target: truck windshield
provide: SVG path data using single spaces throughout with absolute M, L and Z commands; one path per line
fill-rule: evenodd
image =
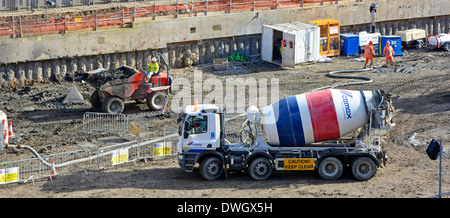
M 191 117 L 186 117 L 188 118 L 184 121 L 188 124 L 185 124 L 185 131 L 186 131 L 190 134 L 197 134 L 206 133 L 207 131 L 207 116 L 189 116 Z

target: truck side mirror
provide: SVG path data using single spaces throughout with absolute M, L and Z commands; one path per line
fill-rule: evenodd
M 187 121 L 185 121 L 184 125 L 184 129 L 183 136 L 185 139 L 188 138 L 189 134 L 189 132 L 185 130 L 189 130 L 190 123 Z

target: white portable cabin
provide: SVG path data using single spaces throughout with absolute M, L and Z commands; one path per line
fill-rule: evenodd
M 291 67 L 295 67 L 296 64 L 313 61 L 318 61 L 320 56 L 320 28 L 312 25 L 298 22 L 290 22 L 292 23 L 287 23 L 271 25 L 263 25 L 262 33 L 261 54 L 261 59 L 268 62 L 283 66 Z M 283 40 L 282 54 L 281 56 L 280 47 Z

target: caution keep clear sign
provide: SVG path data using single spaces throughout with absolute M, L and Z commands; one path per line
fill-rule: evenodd
M 314 158 L 288 158 L 284 159 L 284 170 L 314 170 L 315 165 Z
M 112 151 L 112 165 L 115 165 L 129 161 L 128 160 L 128 149 L 120 149 Z
M 170 155 L 171 153 L 171 142 L 167 142 L 163 143 L 155 143 L 153 149 L 153 156 L 159 156 Z
M 17 167 L 12 167 L 14 168 L 0 169 L 0 184 L 5 183 L 14 182 L 19 180 L 19 168 Z

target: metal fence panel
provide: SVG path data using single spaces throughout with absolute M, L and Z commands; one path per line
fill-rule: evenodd
M 42 168 L 40 162 L 38 158 L 33 158 L 31 159 L 27 159 L 15 161 L 10 162 L 0 163 L 0 184 L 5 184 L 17 182 L 26 181 L 30 179 L 32 179 L 32 180 L 41 178 L 42 174 Z M 11 169 L 13 168 L 17 168 L 18 172 L 16 173 L 18 173 L 16 178 L 7 178 L 8 176 L 6 172 L 7 169 Z
M 87 172 L 91 165 L 91 160 L 90 151 L 86 149 L 73 151 L 44 156 L 41 160 L 39 157 L 29 159 L 0 163 L 0 184 L 5 184 L 24 181 L 46 178 L 52 176 L 51 168 L 52 158 L 55 164 L 54 164 L 57 174 L 63 174 L 81 171 Z M 6 175 L 8 170 L 14 170 L 14 174 Z
M 48 163 L 42 163 L 42 168 L 43 176 L 48 177 L 52 175 L 51 170 L 51 165 L 47 164 L 49 163 L 51 164 L 53 159 L 57 174 L 63 174 L 75 172 L 80 171 L 85 171 L 86 174 L 88 169 L 90 169 L 91 163 L 91 159 L 92 159 L 90 151 L 86 149 L 79 150 L 61 153 L 56 154 L 48 155 L 42 158 Z
M 93 131 L 99 131 L 122 132 L 126 132 L 127 122 L 127 120 L 124 114 L 99 113 L 93 112 L 86 112 L 83 117 L 83 130 L 89 131 L 87 132 Z
M 150 138 L 127 142 L 105 147 L 98 149 L 97 154 L 91 156 L 91 152 L 87 149 L 66 152 L 48 155 L 43 157 L 39 156 L 35 158 L 2 163 L 0 163 L 0 185 L 9 183 L 39 179 L 52 177 L 52 161 L 56 171 L 57 175 L 82 171 L 86 173 L 96 161 L 99 169 L 129 162 L 134 162 L 142 159 L 173 155 L 177 153 L 176 148 L 178 136 L 176 129 L 166 125 L 163 129 L 164 137 L 155 138 Z
M 98 168 L 106 169 L 106 168 L 111 166 L 129 162 L 135 161 L 139 159 L 139 143 L 136 141 L 132 141 L 130 142 L 122 143 L 109 146 L 98 149 L 97 156 L 97 162 Z M 124 151 L 127 150 L 125 158 Z

